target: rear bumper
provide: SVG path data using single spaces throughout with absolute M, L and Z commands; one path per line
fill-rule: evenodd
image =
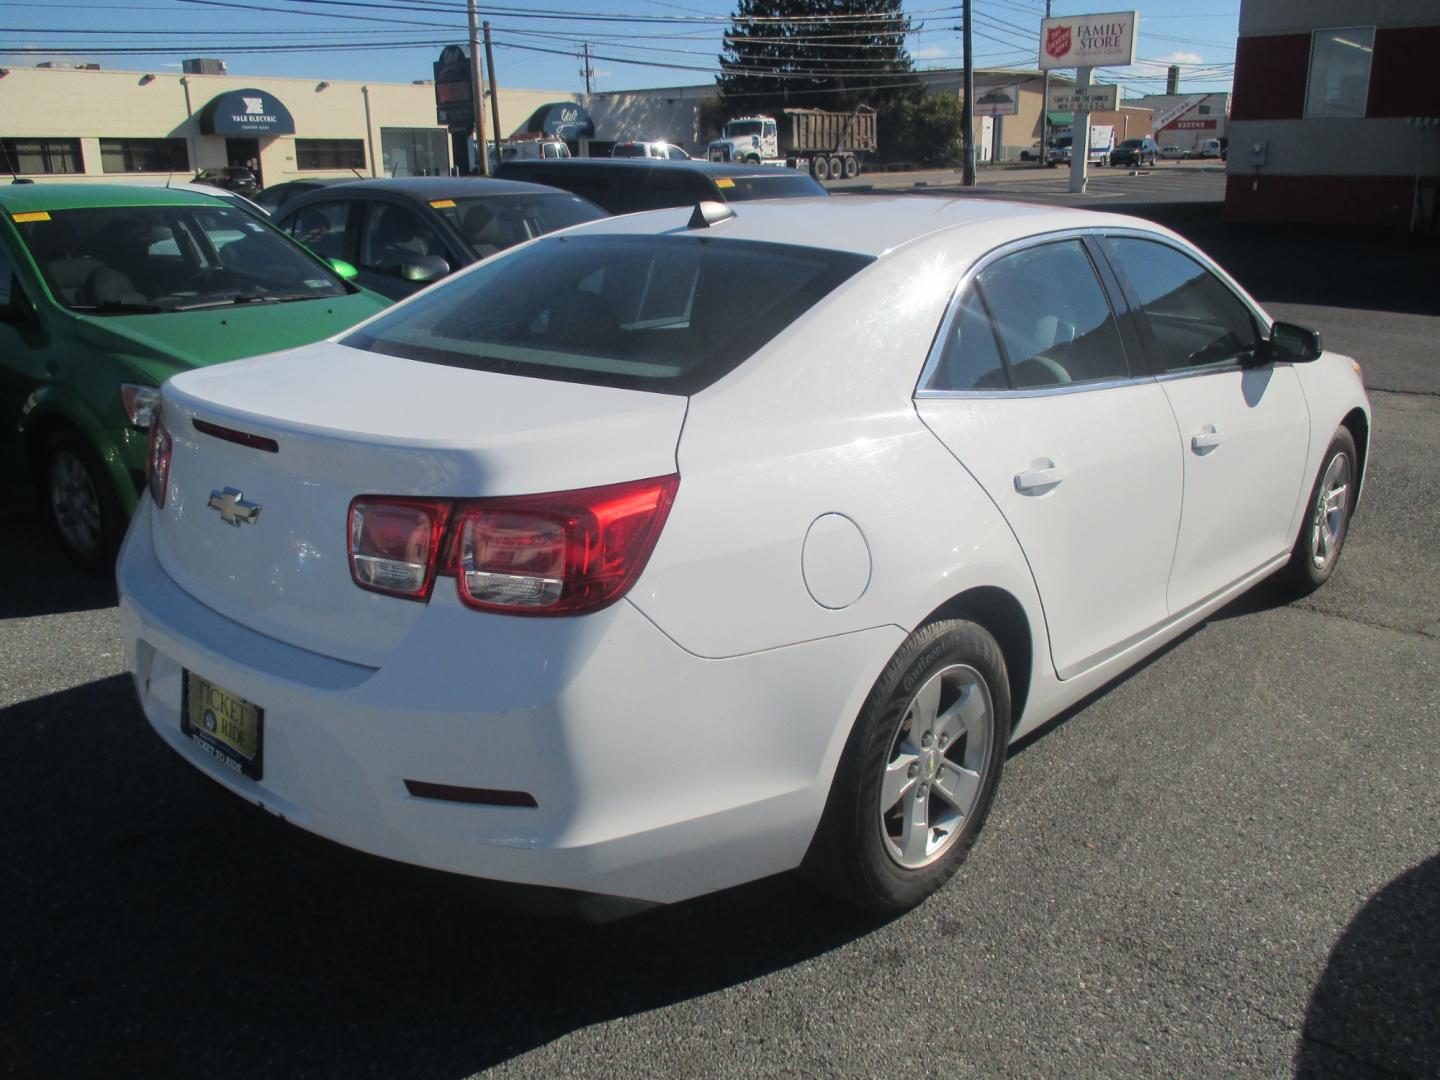
M 237 794 L 314 833 L 376 855 L 476 877 L 669 903 L 794 867 L 800 863 L 819 818 L 840 747 L 867 688 L 851 686 L 835 673 L 868 671 L 873 653 L 894 647 L 890 629 L 847 635 L 727 660 L 704 660 L 680 649 L 627 601 L 582 619 L 521 619 L 465 611 L 450 590 L 437 589 L 424 616 L 381 667 L 361 666 L 300 649 L 254 632 L 199 603 L 168 578 L 152 551 L 150 504 L 141 504 L 117 566 L 124 647 L 144 712 L 157 733 L 191 764 Z M 187 669 L 264 709 L 263 776 L 252 781 L 205 754 L 180 729 L 181 683 Z M 478 805 L 411 796 L 404 781 L 529 792 L 537 807 Z

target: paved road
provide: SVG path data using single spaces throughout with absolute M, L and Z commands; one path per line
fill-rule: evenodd
M 1435 254 L 1349 235 L 1316 270 L 1303 233 L 1237 233 L 1203 219 L 1186 226 L 1234 255 L 1242 276 L 1279 314 L 1303 318 L 1361 358 L 1374 393 L 1377 430 L 1367 492 L 1335 579 L 1310 601 L 1285 607 L 1247 596 L 1014 752 L 990 823 L 958 879 L 919 910 L 887 923 L 867 922 L 783 877 L 599 929 L 482 907 L 466 883 L 358 857 L 262 818 L 182 764 L 144 728 L 122 669 L 111 589 L 70 575 L 28 512 L 0 515 L 0 891 L 7 914 L 0 961 L 0 1076 L 415 1077 L 613 1075 L 1281 1076 L 1440 1076 L 1440 611 L 1440 491 L 1432 464 L 1440 437 L 1440 315 L 1424 282 L 1440 280 Z
M 863 174 L 852 181 L 827 181 L 825 187 L 836 194 L 882 193 L 959 196 L 1025 200 L 1108 209 L 1135 202 L 1166 203 L 1214 203 L 1223 198 L 1225 179 L 1223 170 L 1217 163 L 1162 163 L 1150 169 L 1090 169 L 1087 190 L 1082 196 L 1069 193 L 1069 170 L 1033 166 L 979 169 L 975 188 L 963 188 L 958 170 Z

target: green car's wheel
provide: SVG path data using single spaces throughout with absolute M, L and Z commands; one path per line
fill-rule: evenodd
M 87 442 L 77 433 L 67 430 L 56 434 L 47 445 L 42 471 L 43 501 L 65 554 L 81 569 L 93 573 L 107 572 L 113 568 L 114 557 L 124 533 L 126 522 L 118 499 L 99 459 Z

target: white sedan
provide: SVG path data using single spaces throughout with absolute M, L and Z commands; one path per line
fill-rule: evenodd
M 1363 479 L 1371 415 L 1355 362 L 1321 350 L 1317 334 L 1273 320 L 1205 255 L 1158 225 L 1119 216 L 979 200 L 855 198 L 716 205 L 611 218 L 539 239 L 484 262 L 324 344 L 180 374 L 165 385 L 150 454 L 149 493 L 130 530 L 118 569 L 127 657 L 149 723 L 174 750 L 220 784 L 295 824 L 366 852 L 471 875 L 580 892 L 624 908 L 676 901 L 795 867 L 858 905 L 893 912 L 917 903 L 954 873 L 987 815 L 1010 742 L 1043 724 L 1267 576 L 1308 592 L 1333 573 Z
M 1159 155 L 1161 159 L 1170 160 L 1180 160 L 1188 157 L 1188 151 L 1180 146 L 1174 145 L 1165 145 L 1160 148 Z

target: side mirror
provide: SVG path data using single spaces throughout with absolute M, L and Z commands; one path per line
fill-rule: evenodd
M 1273 324 L 1264 352 L 1268 361 L 1297 363 L 1315 361 L 1323 352 L 1321 336 L 1318 331 L 1294 324 L 1278 321 Z
M 404 280 L 414 282 L 431 282 L 447 275 L 451 272 L 451 267 L 447 260 L 439 256 L 425 255 L 403 261 L 400 270 L 401 276 Z
M 356 267 L 344 260 L 335 258 L 328 260 L 329 264 L 339 277 L 347 281 L 357 276 L 358 272 Z

